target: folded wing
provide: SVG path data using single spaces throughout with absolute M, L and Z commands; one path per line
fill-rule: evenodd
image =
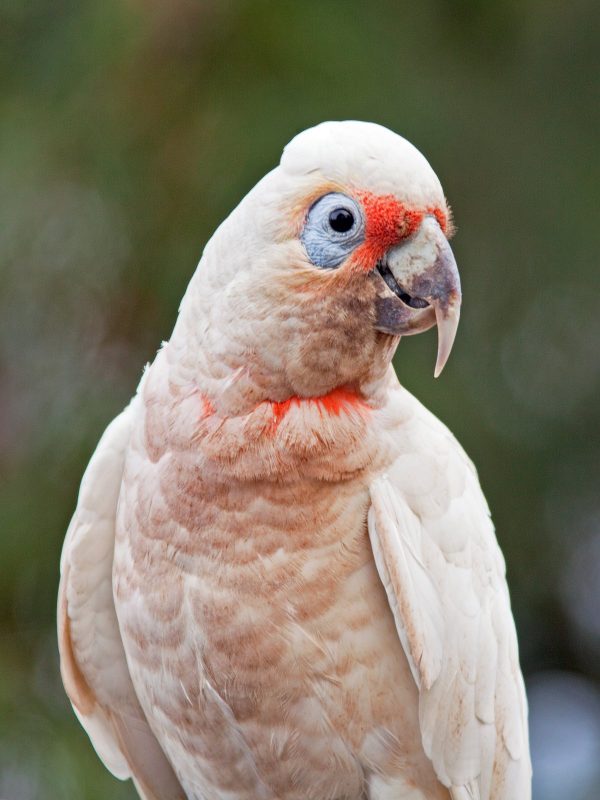
M 77 507 L 66 536 L 61 561 L 61 577 L 58 602 L 58 631 L 62 679 L 75 711 L 103 762 L 117 778 L 133 778 L 140 795 L 147 800 L 174 800 L 186 797 L 165 755 L 150 728 L 136 695 L 129 673 L 114 606 L 112 587 L 112 571 L 116 512 L 122 477 L 125 454 L 136 409 L 135 399 L 109 426 L 101 439 L 82 480 Z
M 369 534 L 379 574 L 385 587 L 398 632 L 420 693 L 419 714 L 423 745 L 440 781 L 450 789 L 453 800 L 528 800 L 531 795 L 531 772 L 528 747 L 526 698 L 518 660 L 517 642 L 505 577 L 504 563 L 474 468 L 448 430 L 420 407 L 408 441 L 420 442 L 418 451 L 399 455 L 388 471 L 372 482 Z

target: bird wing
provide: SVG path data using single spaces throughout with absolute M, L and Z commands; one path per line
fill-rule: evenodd
M 185 795 L 165 755 L 150 728 L 135 692 L 129 672 L 115 610 L 112 587 L 112 572 L 116 513 L 126 452 L 137 404 L 135 400 L 110 424 L 101 439 L 82 480 L 76 510 L 66 535 L 61 558 L 61 576 L 58 601 L 58 633 L 62 679 L 76 714 L 87 732 L 98 754 L 110 771 L 119 779 L 132 778 L 144 800 L 174 800 Z
M 367 524 L 373 553 L 401 641 L 419 691 L 419 719 L 424 750 L 432 762 L 439 780 L 450 789 L 453 800 L 527 800 L 531 795 L 531 771 L 528 746 L 526 697 L 518 660 L 517 640 L 505 577 L 505 565 L 474 467 L 449 431 L 413 398 L 416 410 L 409 422 L 394 432 L 398 455 L 385 473 L 377 477 L 370 487 L 371 503 Z

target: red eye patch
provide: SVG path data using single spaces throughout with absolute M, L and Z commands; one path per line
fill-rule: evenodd
M 448 217 L 445 210 L 433 207 L 422 209 L 407 206 L 392 195 L 377 195 L 367 192 L 357 193 L 357 198 L 362 204 L 365 214 L 365 242 L 354 252 L 353 262 L 362 268 L 370 270 L 389 248 L 395 245 L 415 232 L 426 214 L 434 215 L 445 234 L 448 227 Z

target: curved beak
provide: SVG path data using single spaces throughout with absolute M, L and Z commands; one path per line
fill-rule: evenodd
M 427 215 L 416 234 L 406 241 L 391 248 L 376 268 L 385 284 L 377 301 L 377 315 L 376 328 L 383 332 L 401 336 L 419 333 L 437 324 L 438 330 L 438 350 L 434 376 L 439 376 L 449 357 L 455 338 L 460 316 L 461 293 L 459 272 L 451 248 L 436 219 Z

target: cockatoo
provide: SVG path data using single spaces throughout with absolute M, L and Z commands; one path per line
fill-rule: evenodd
M 119 778 L 131 777 L 145 800 L 527 800 L 530 796 L 527 709 L 503 560 L 474 467 L 449 431 L 398 382 L 390 362 L 401 338 L 438 326 L 437 375 L 449 356 L 459 319 L 460 279 L 448 239 L 452 228 L 441 184 L 424 157 L 406 140 L 375 123 L 326 122 L 297 135 L 285 149 L 278 166 L 258 183 L 211 237 L 185 295 L 173 333 L 144 374 L 135 398 L 105 431 L 83 477 L 77 507 L 64 543 L 58 613 L 62 679 L 75 710 L 105 765 Z

